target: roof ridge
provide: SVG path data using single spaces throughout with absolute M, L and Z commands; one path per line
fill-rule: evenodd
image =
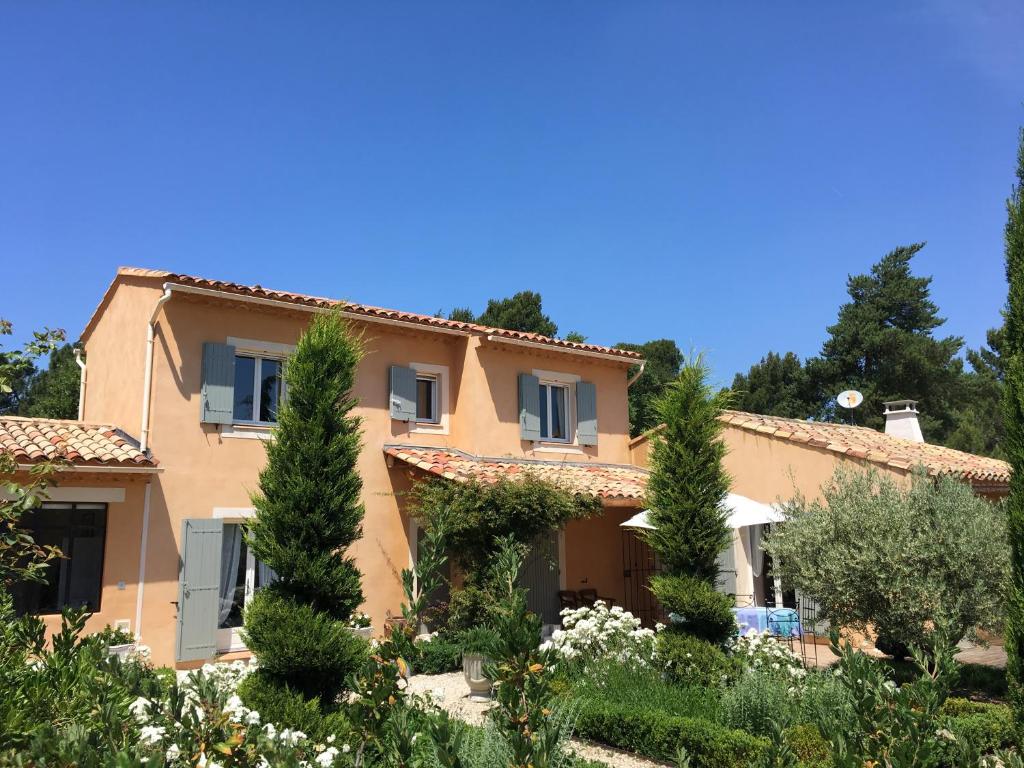
M 384 443 L 383 450 L 404 448 L 456 454 L 473 460 L 506 463 L 533 464 L 549 466 L 567 466 L 620 468 L 640 471 L 648 475 L 650 469 L 633 464 L 612 462 L 541 459 L 530 457 L 492 456 L 471 453 L 457 448 L 401 443 Z
M 111 429 L 119 432 L 120 430 L 108 422 L 97 422 L 83 421 L 76 419 L 62 419 L 46 417 L 34 417 L 9 414 L 0 414 L 0 421 L 10 421 L 40 423 L 57 424 L 65 424 L 83 427 L 89 427 L 98 428 L 102 427 Z

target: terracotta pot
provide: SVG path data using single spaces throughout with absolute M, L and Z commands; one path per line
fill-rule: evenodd
M 463 653 L 463 668 L 464 676 L 470 690 L 470 700 L 478 702 L 491 700 L 492 681 L 485 676 L 484 665 L 492 663 L 487 657 L 479 653 Z

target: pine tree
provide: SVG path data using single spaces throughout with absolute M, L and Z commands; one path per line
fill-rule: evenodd
M 675 341 L 668 339 L 658 339 L 639 344 L 622 342 L 615 345 L 616 348 L 639 352 L 645 362 L 643 373 L 628 390 L 630 428 L 631 436 L 635 437 L 659 424 L 655 403 L 657 399 L 664 391 L 668 383 L 677 377 L 683 362 L 683 355 Z M 628 374 L 632 377 L 638 372 L 639 367 L 635 366 Z
M 1005 367 L 1004 411 L 1005 431 L 1004 451 L 1012 467 L 1009 498 L 1007 502 L 1008 530 L 1011 547 L 1011 580 L 1007 610 L 1006 650 L 1008 659 L 1007 674 L 1017 727 L 1024 727 L 1024 128 L 1020 133 L 1016 183 L 1007 202 L 1008 217 L 1005 232 L 1006 271 L 1009 288 L 1003 344 Z
M 813 399 L 806 370 L 796 354 L 787 351 L 783 356 L 770 351 L 760 362 L 750 368 L 747 374 L 736 374 L 731 388 L 734 396 L 734 405 L 739 410 L 780 417 L 805 419 L 818 413 L 820 407 Z
M 650 511 L 649 520 L 654 529 L 647 532 L 647 540 L 658 554 L 664 573 L 652 580 L 652 590 L 666 612 L 679 618 L 679 629 L 715 643 L 725 642 L 735 628 L 730 598 L 714 591 L 719 572 L 718 556 L 731 542 L 732 536 L 722 504 L 728 491 L 730 480 L 722 464 L 726 449 L 721 438 L 723 425 L 719 418 L 730 397 L 727 391 L 716 391 L 707 384 L 708 368 L 700 358 L 685 363 L 679 375 L 656 401 L 656 411 L 663 426 L 654 434 L 646 499 Z
M 249 702 L 278 711 L 293 704 L 296 696 L 330 709 L 365 653 L 364 643 L 346 629 L 347 620 L 362 601 L 361 576 L 347 550 L 360 537 L 364 508 L 360 500 L 362 483 L 357 471 L 361 432 L 359 419 L 351 413 L 356 403 L 351 391 L 362 351 L 361 342 L 338 314 L 316 317 L 285 365 L 286 399 L 280 410 L 274 440 L 266 442 L 268 461 L 259 478 L 259 491 L 252 500 L 257 512 L 249 531 L 249 543 L 255 557 L 275 571 L 279 579 L 257 592 L 245 614 L 246 642 L 259 660 L 260 670 L 245 682 Z

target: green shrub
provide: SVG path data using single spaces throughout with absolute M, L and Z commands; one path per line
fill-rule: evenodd
M 856 724 L 853 702 L 850 692 L 836 676 L 830 671 L 812 671 L 808 673 L 801 688 L 799 699 L 800 711 L 799 722 L 815 725 L 821 733 L 839 731 L 845 726 L 848 732 Z
M 410 660 L 414 674 L 426 674 L 430 675 L 441 674 L 460 670 L 463 650 L 461 645 L 454 640 L 440 637 L 435 637 L 429 641 L 422 641 L 414 643 L 414 655 Z
M 733 611 L 734 601 L 730 596 L 717 592 L 711 584 L 701 579 L 689 576 L 660 575 L 651 579 L 651 590 L 673 622 L 671 629 L 688 633 L 717 645 L 724 645 L 726 641 L 735 636 L 737 627 Z
M 348 674 L 362 664 L 368 653 L 368 644 L 346 628 L 342 622 L 308 604 L 300 602 L 279 593 L 276 583 L 256 592 L 245 613 L 245 641 L 250 648 L 257 649 L 261 672 L 265 677 L 285 681 L 290 689 L 310 697 L 318 696 L 320 691 L 339 691 L 346 685 Z M 312 635 L 318 637 L 318 644 L 310 645 L 307 639 Z
M 725 681 L 735 676 L 738 668 L 737 662 L 728 656 L 718 647 L 703 639 L 690 635 L 672 631 L 664 631 L 658 634 L 656 642 L 656 651 L 658 663 L 662 665 L 669 680 L 682 685 L 719 686 Z
M 981 753 L 989 753 L 999 748 L 1010 746 L 1014 743 L 1014 728 L 1011 708 L 1005 705 L 974 702 L 960 698 L 950 698 L 944 702 L 941 710 L 946 728 L 955 736 L 958 742 Z
M 600 700 L 629 707 L 636 711 L 657 711 L 667 714 L 686 717 L 694 717 L 717 721 L 719 717 L 719 691 L 717 687 L 676 685 L 664 679 L 660 667 L 641 668 L 610 661 L 588 668 L 586 675 L 569 675 L 563 695 L 585 700 L 589 699 Z
M 300 730 L 314 739 L 322 739 L 332 735 L 344 735 L 352 729 L 341 711 L 324 712 L 317 698 L 307 698 L 270 678 L 257 669 L 242 680 L 236 691 L 249 708 L 258 711 L 264 721 L 286 725 L 293 730 Z
M 452 592 L 448 606 L 448 615 L 446 627 L 449 633 L 456 634 L 473 627 L 491 623 L 494 617 L 494 607 L 495 603 L 492 593 L 480 587 L 469 585 L 465 585 L 461 588 Z
M 785 728 L 796 723 L 799 713 L 799 702 L 793 688 L 793 682 L 763 671 L 749 671 L 740 675 L 736 681 L 724 691 L 721 701 L 722 720 L 726 725 L 761 736 L 770 736 L 774 725 Z
M 463 631 L 458 637 L 458 641 L 463 653 L 471 653 L 488 655 L 492 653 L 498 640 L 497 633 L 488 627 L 478 626 Z
M 817 728 L 810 724 L 799 724 L 786 729 L 784 736 L 785 741 L 795 754 L 803 768 L 831 768 L 830 748 L 828 743 Z
M 714 722 L 700 718 L 681 717 L 651 710 L 637 710 L 631 706 L 599 700 L 580 701 L 576 718 L 576 732 L 578 736 L 660 760 L 674 759 L 680 748 L 684 748 L 696 766 L 703 768 L 745 768 L 756 763 L 767 746 L 767 741 L 741 731 L 732 730 Z

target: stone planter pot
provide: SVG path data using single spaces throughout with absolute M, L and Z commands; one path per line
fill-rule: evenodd
M 485 664 L 491 664 L 490 659 L 479 653 L 463 653 L 463 670 L 465 679 L 470 690 L 470 701 L 481 702 L 490 700 L 493 685 L 491 680 L 486 677 L 483 669 Z
M 129 644 L 109 645 L 107 651 L 109 656 L 115 656 L 119 658 L 123 661 L 136 649 L 137 645 L 136 643 L 127 643 Z
M 358 628 L 350 627 L 347 629 L 352 633 L 366 640 L 370 640 L 372 638 L 373 630 L 372 625 L 367 627 L 362 627 Z

